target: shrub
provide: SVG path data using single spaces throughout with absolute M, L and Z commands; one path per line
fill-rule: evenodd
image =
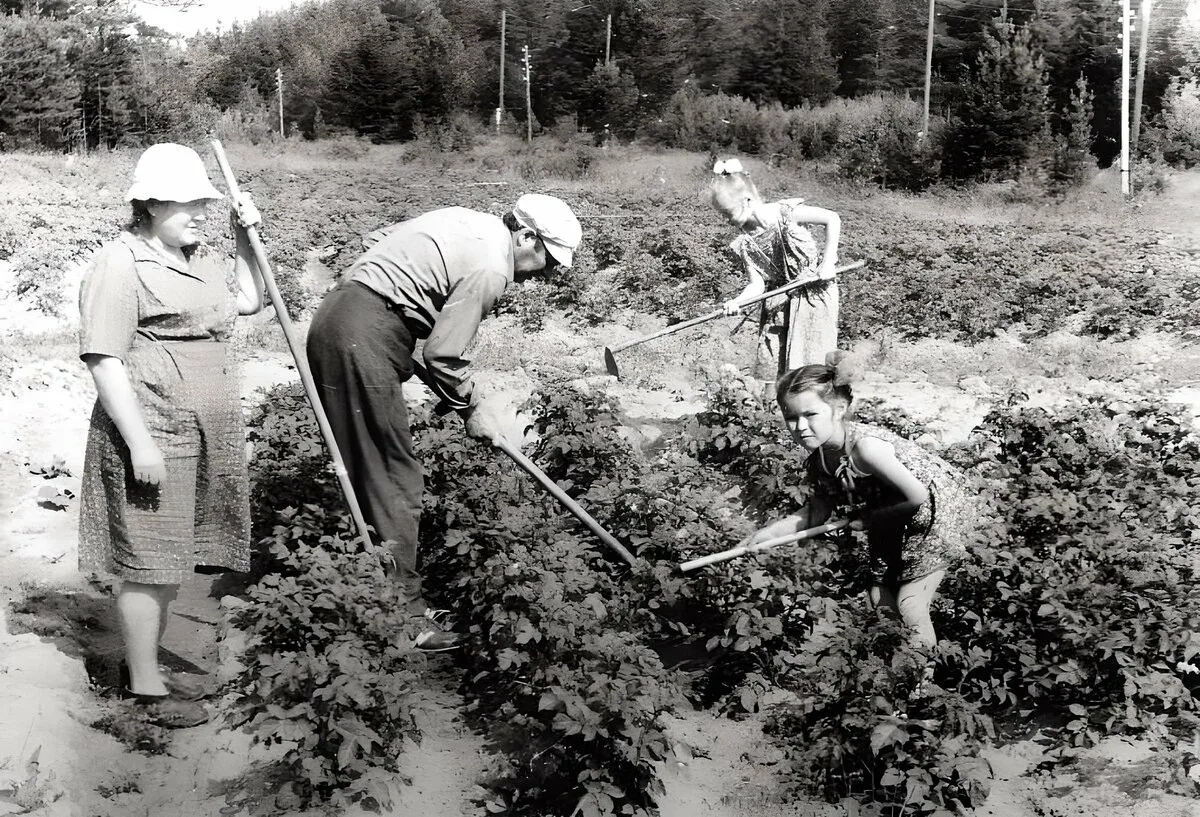
M 505 475 L 493 455 L 431 420 L 420 422 L 418 440 L 428 474 L 429 498 L 421 534 L 430 584 L 453 601 L 472 637 L 461 657 L 470 681 L 464 686 L 471 706 L 510 758 L 497 779 L 489 782 L 488 811 L 519 816 L 567 813 L 652 815 L 654 799 L 663 790 L 654 768 L 670 751 L 659 717 L 671 708 L 674 689 L 661 663 L 630 628 L 630 611 L 617 590 L 617 577 L 578 537 L 563 532 L 560 518 L 542 502 L 512 502 L 523 490 Z M 571 453 L 601 468 L 622 453 L 610 446 L 606 454 L 580 449 Z
M 980 713 L 978 705 L 938 689 L 909 701 L 922 677 L 928 656 L 913 646 L 897 621 L 880 617 L 856 599 L 850 604 L 827 604 L 823 618 L 793 653 L 776 656 L 786 673 L 781 683 L 796 693 L 799 703 L 778 706 L 763 729 L 782 743 L 794 772 L 790 788 L 834 800 L 848 797 L 913 814 L 954 813 L 982 805 L 990 789 L 991 771 L 978 752 L 995 733 L 990 718 Z
M 937 181 L 940 175 L 940 156 L 943 140 L 942 125 L 937 120 L 931 124 L 931 134 L 921 134 L 922 113 L 917 101 L 901 98 L 891 98 L 883 101 L 877 117 L 849 129 L 839 150 L 841 172 L 849 179 L 871 182 L 881 187 L 917 191 L 926 189 Z
M 996 712 L 1018 706 L 1074 715 L 1061 725 L 1064 740 L 1071 746 L 1089 745 L 1109 733 L 1164 735 L 1171 725 L 1196 725 L 1195 702 L 1177 675 L 1176 664 L 1200 649 L 1193 634 L 1200 628 L 1200 594 L 1195 589 L 1196 529 L 1192 519 L 1191 500 L 1200 484 L 1199 443 L 1193 432 L 1155 404 L 1122 404 L 1095 399 L 1078 403 L 1055 416 L 1041 410 L 998 409 L 986 418 L 978 445 L 982 453 L 978 467 L 988 478 L 999 519 L 971 561 L 954 576 L 953 596 L 960 613 L 942 632 L 963 650 L 953 660 L 956 688 Z
M 862 605 L 863 576 L 855 552 L 832 539 L 817 539 L 681 575 L 679 563 L 729 548 L 762 521 L 793 511 L 806 499 L 802 457 L 753 383 L 730 373 L 712 388 L 710 405 L 650 460 L 623 440 L 615 404 L 602 395 L 559 387 L 526 406 L 540 436 L 529 454 L 639 559 L 631 568 L 614 560 L 526 478 L 440 419 L 419 411 L 413 429 L 429 478 L 421 534 L 428 593 L 460 614 L 469 642 L 458 656 L 468 708 L 505 758 L 482 800 L 489 812 L 514 814 L 652 814 L 662 785 L 655 770 L 674 750 L 660 720 L 681 698 L 729 712 L 755 711 L 774 688 L 791 693 L 795 701 L 772 712 L 771 734 L 786 749 L 798 790 L 927 813 L 972 807 L 985 797 L 989 775 L 978 754 L 985 741 L 1038 722 L 1053 761 L 1064 761 L 1108 734 L 1140 735 L 1165 748 L 1200 725 L 1190 685 L 1200 646 L 1200 591 L 1196 590 L 1194 495 L 1200 487 L 1200 442 L 1190 428 L 1153 403 L 1078 402 L 1056 412 L 1000 406 L 953 456 L 980 490 L 979 529 L 968 536 L 968 556 L 948 574 L 933 612 L 941 643 L 932 652 L 913 647 L 899 625 Z M 394 631 L 381 609 L 379 555 L 347 543 L 345 522 L 306 506 L 282 515 L 271 539 L 282 572 L 262 581 L 242 623 L 256 633 L 254 662 L 237 682 L 248 697 L 241 720 L 284 742 L 311 728 L 322 740 L 297 744 L 285 759 L 308 775 L 298 794 L 331 799 L 342 786 L 355 797 L 376 797 L 377 769 L 392 770 L 389 751 L 411 731 L 408 710 L 405 667 L 380 633 Z M 358 662 L 367 687 L 355 711 L 373 734 L 343 761 L 333 725 L 349 715 L 332 691 L 301 707 L 311 689 L 343 689 L 344 654 Z M 865 402 L 862 413 L 913 435 L 921 430 L 911 419 Z M 934 685 L 916 690 L 931 661 Z
M 1193 79 L 1185 83 L 1176 78 L 1170 84 L 1165 95 L 1161 123 L 1160 149 L 1164 160 L 1172 166 L 1188 168 L 1200 165 L 1200 81 Z
M 392 581 L 383 573 L 383 549 L 359 542 L 344 516 L 338 520 L 336 534 L 320 536 L 312 532 L 330 527 L 329 513 L 316 505 L 280 510 L 269 546 L 285 572 L 263 576 L 249 591 L 249 604 L 235 612 L 233 622 L 248 635 L 243 669 L 229 685 L 237 700 L 228 721 L 253 733 L 255 742 L 285 747 L 278 764 L 291 782 L 274 795 L 277 807 L 359 803 L 374 810 L 390 808 L 400 756 L 407 742 L 420 737 L 413 720 L 413 681 L 417 676 L 396 645 L 403 607 L 398 602 Z

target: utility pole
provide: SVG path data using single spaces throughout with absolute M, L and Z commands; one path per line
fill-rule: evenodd
M 607 67 L 610 63 L 611 27 L 611 12 L 606 17 L 606 34 L 605 57 L 604 63 Z
M 502 9 L 500 32 L 499 75 L 499 83 L 498 106 L 496 110 L 495 118 L 496 132 L 500 132 L 501 124 L 505 107 L 504 97 L 505 87 L 505 52 L 506 30 L 506 10 Z
M 285 137 L 284 118 L 283 91 L 283 84 L 281 68 L 277 68 L 275 75 L 277 87 L 279 122 L 279 132 L 281 137 Z
M 530 86 L 531 82 L 531 69 L 528 45 L 524 45 L 523 50 L 524 73 L 525 83 L 525 94 L 527 125 L 527 142 L 531 142 L 532 138 L 532 117 L 531 94 Z
M 1149 43 L 1149 31 L 1152 0 L 1142 0 L 1140 7 L 1141 18 L 1138 63 L 1135 86 L 1134 103 L 1132 118 L 1132 136 L 1131 140 L 1132 150 L 1136 152 L 1139 141 L 1143 91 Z
M 1129 20 L 1130 16 L 1130 0 L 1122 0 L 1122 29 L 1121 60 L 1122 72 L 1121 77 L 1120 136 L 1121 142 L 1120 165 L 1122 196 L 1129 196 L 1131 192 L 1130 179 L 1129 150 L 1130 126 L 1129 118 L 1130 110 L 1129 92 L 1130 80 L 1130 42 L 1131 36 Z
M 925 77 L 923 123 L 922 131 L 920 135 L 921 139 L 927 138 L 929 131 L 932 60 L 934 41 L 935 19 L 935 0 L 929 0 Z

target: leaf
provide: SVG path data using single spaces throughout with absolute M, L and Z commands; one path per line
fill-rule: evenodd
M 542 637 L 541 632 L 526 617 L 522 616 L 519 620 L 517 625 L 515 637 L 517 643 L 522 645 L 532 641 L 540 641 Z
M 607 616 L 607 611 L 599 594 L 597 593 L 592 593 L 585 596 L 585 601 L 599 620 L 603 620 Z
M 871 733 L 870 746 L 872 753 L 877 756 L 887 746 L 904 743 L 908 738 L 907 730 L 897 725 L 890 723 L 880 723 L 875 726 Z

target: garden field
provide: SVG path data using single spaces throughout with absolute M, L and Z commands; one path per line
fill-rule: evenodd
M 263 237 L 297 330 L 371 229 L 440 205 L 459 204 L 500 214 L 524 191 L 553 192 L 577 207 L 585 242 L 570 273 L 513 290 L 484 324 L 474 353 L 481 390 L 522 410 L 525 452 L 638 557 L 626 566 L 503 456 L 464 437 L 456 419 L 437 416 L 424 389 L 405 386 L 428 479 L 421 556 L 433 600 L 455 609 L 470 634 L 468 647 L 447 657 L 416 654 L 376 553 L 355 543 L 281 332 L 271 313 L 248 318 L 237 334 L 251 464 L 255 562 L 247 578 L 197 577 L 183 588 L 165 637 L 167 665 L 202 675 L 215 691 L 212 724 L 172 733 L 145 725 L 121 699 L 111 580 L 75 570 L 78 478 L 94 389 L 75 351 L 74 297 L 87 254 L 118 230 L 135 152 L 74 156 L 0 154 L 0 590 L 0 815 L 314 815 L 323 813 L 569 815 L 995 815 L 1001 817 L 1200 816 L 1200 562 L 1200 300 L 1200 174 L 1174 174 L 1155 192 L 1124 203 L 1109 171 L 1062 200 L 1036 199 L 1016 183 L 905 196 L 837 182 L 816 163 L 773 168 L 746 161 L 766 197 L 798 196 L 843 215 L 842 263 L 867 262 L 842 278 L 841 336 L 863 371 L 856 390 L 860 418 L 896 429 L 960 466 L 984 501 L 968 557 L 946 582 L 936 610 L 935 686 L 913 695 L 925 659 L 892 622 L 865 609 L 846 555 L 822 540 L 681 575 L 679 563 L 726 547 L 803 500 L 800 459 L 752 372 L 754 329 L 725 318 L 619 353 L 621 380 L 605 372 L 603 349 L 710 310 L 742 286 L 723 248 L 734 237 L 705 202 L 708 157 L 692 152 L 592 147 L 544 136 L 531 147 L 503 139 L 448 153 L 421 142 L 380 147 L 353 140 L 226 145 L 233 166 L 265 215 Z M 212 243 L 231 247 L 225 215 L 211 215 Z

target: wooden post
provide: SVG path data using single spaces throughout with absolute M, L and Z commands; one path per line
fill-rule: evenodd
M 610 63 L 611 27 L 611 13 L 606 16 L 606 34 L 605 57 L 604 63 L 607 67 Z
M 506 10 L 502 9 L 500 33 L 499 74 L 498 105 L 496 112 L 496 131 L 500 132 L 505 106 L 505 59 L 506 37 Z
M 922 139 L 927 138 L 929 133 L 932 59 L 933 54 L 935 23 L 935 0 L 929 0 L 925 75 L 923 117 L 923 123 L 921 135 Z
M 279 121 L 279 132 L 281 137 L 285 137 L 284 116 L 283 91 L 282 72 L 280 68 L 277 68 L 275 75 L 277 86 L 278 107 Z
M 523 50 L 525 85 L 525 95 L 527 122 L 527 142 L 531 142 L 532 138 L 532 117 L 531 94 L 531 69 L 529 51 L 528 45 L 524 45 Z
M 1131 194 L 1129 153 L 1130 123 L 1129 119 L 1130 109 L 1129 93 L 1130 89 L 1130 44 L 1131 34 L 1129 21 L 1130 13 L 1130 0 L 1122 0 L 1121 8 L 1122 18 L 1121 22 L 1122 40 L 1121 62 L 1120 139 L 1120 167 L 1122 194 L 1127 197 Z
M 1132 116 L 1132 126 L 1131 149 L 1136 152 L 1139 140 L 1144 81 L 1148 56 L 1149 42 L 1149 31 L 1152 0 L 1142 0 L 1140 8 L 1141 15 L 1138 65 L 1135 84 L 1134 101 Z

